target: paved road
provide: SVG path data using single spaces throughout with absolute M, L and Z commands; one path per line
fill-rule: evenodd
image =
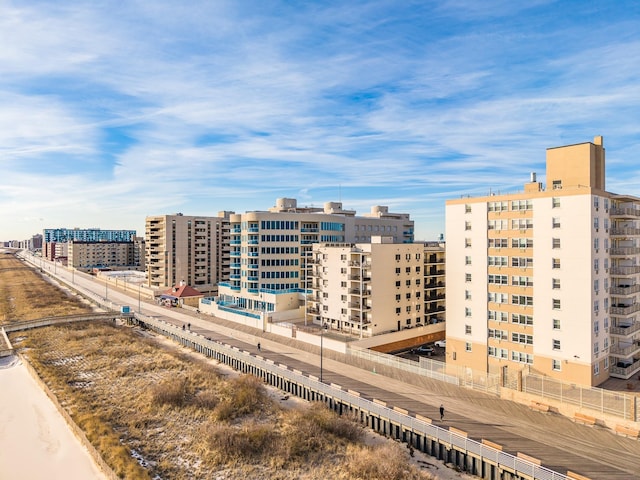
M 383 367 L 363 364 L 364 368 L 358 368 L 340 361 L 340 354 L 324 350 L 323 379 L 360 392 L 365 397 L 381 399 L 391 404 L 434 419 L 434 423 L 446 427 L 451 426 L 468 432 L 470 438 L 479 439 L 485 438 L 501 445 L 510 453 L 520 452 L 541 459 L 544 466 L 560 472 L 574 471 L 593 479 L 640 479 L 640 442 L 615 435 L 606 429 L 579 425 L 562 416 L 537 412 L 519 404 L 410 374 Z M 320 358 L 318 349 L 312 346 L 207 316 L 191 314 L 182 309 L 171 309 L 142 303 L 142 313 L 160 317 L 177 325 L 191 323 L 191 330 L 257 354 L 257 342 L 261 343 L 260 355 L 319 377 Z M 129 305 L 138 299 L 109 289 L 109 300 Z M 75 282 L 100 294 L 105 287 L 75 274 Z M 446 407 L 445 421 L 440 422 L 437 410 L 441 403 Z

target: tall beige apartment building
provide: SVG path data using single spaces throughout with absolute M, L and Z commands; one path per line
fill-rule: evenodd
M 474 198 L 468 197 L 446 201 L 447 343 L 447 363 L 495 373 L 509 374 L 525 368 L 556 378 L 585 385 L 597 385 L 612 377 L 628 379 L 640 371 L 640 321 L 637 317 L 640 310 L 640 197 L 607 192 L 605 188 L 605 152 L 602 136 L 590 142 L 547 149 L 546 188 L 532 175 L 523 192 Z
M 373 237 L 370 243 L 331 243 L 315 244 L 309 261 L 310 267 L 311 292 L 307 301 L 307 314 L 312 322 L 363 337 L 422 325 L 424 300 L 424 245 L 420 243 L 409 244 L 393 243 L 392 237 Z
M 217 285 L 224 272 L 223 243 L 226 219 L 222 216 L 214 217 L 186 216 L 181 214 L 146 217 L 145 226 L 146 261 L 148 287 L 155 289 L 161 289 L 171 287 L 183 282 L 205 294 L 214 294 L 217 290 Z

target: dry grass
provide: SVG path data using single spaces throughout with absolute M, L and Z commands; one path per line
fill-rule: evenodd
M 30 268 L 16 258 L 13 254 L 5 253 L 0 253 L 0 276 L 2 287 L 0 295 L 0 325 L 16 321 L 31 320 L 44 317 L 72 315 L 90 311 L 89 307 L 81 303 L 74 297 L 67 294 L 51 283 L 44 281 L 39 273 Z
M 258 379 L 250 376 L 225 377 L 207 360 L 196 361 L 182 349 L 145 336 L 135 330 L 106 323 L 88 323 L 38 329 L 14 335 L 12 342 L 23 352 L 106 461 L 120 477 L 133 480 L 154 478 L 173 479 L 215 478 L 221 480 L 240 478 L 247 480 L 268 478 L 277 480 L 298 479 L 430 479 L 430 474 L 420 472 L 409 463 L 406 449 L 385 446 L 369 447 L 360 442 L 364 429 L 347 418 L 339 417 L 321 405 L 312 405 L 304 409 L 283 410 Z M 4 285 L 7 272 L 0 270 L 0 280 Z

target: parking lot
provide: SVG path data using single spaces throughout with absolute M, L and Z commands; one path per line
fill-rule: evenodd
M 395 355 L 414 361 L 418 362 L 420 357 L 425 357 L 445 362 L 445 347 L 436 346 L 432 343 L 427 343 L 405 351 L 397 352 Z

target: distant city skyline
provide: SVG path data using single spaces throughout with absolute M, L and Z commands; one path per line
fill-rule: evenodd
M 10 0 L 0 7 L 0 27 L 5 45 L 0 51 L 3 74 L 0 78 L 0 212 L 0 241 L 24 240 L 48 228 L 133 229 L 143 236 L 145 216 L 178 213 L 211 216 L 222 210 L 267 210 L 280 197 L 297 198 L 299 206 L 319 206 L 328 201 L 341 201 L 345 208 L 366 214 L 372 205 L 387 205 L 391 211 L 410 214 L 416 225 L 415 240 L 434 240 L 445 231 L 444 199 L 520 190 L 532 171 L 544 182 L 545 148 L 590 141 L 602 134 L 607 152 L 607 191 L 640 194 L 640 62 L 640 3 L 633 1 L 601 2 L 535 0 L 528 2 L 454 0 L 398 3 L 390 1 L 257 2 L 194 1 L 184 5 L 162 0 L 117 3 L 32 1 L 27 4 Z

